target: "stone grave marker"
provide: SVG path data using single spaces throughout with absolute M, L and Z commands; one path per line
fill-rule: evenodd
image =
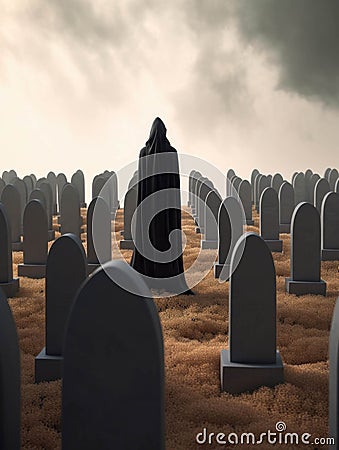
M 329 192 L 324 197 L 321 209 L 321 252 L 322 260 L 339 260 L 339 194 L 334 192 Z
M 327 180 L 323 178 L 322 178 L 317 181 L 317 182 L 315 186 L 314 195 L 314 205 L 319 213 L 320 215 L 321 211 L 321 207 L 323 200 L 323 199 L 328 192 L 330 192 L 330 186 Z
M 78 171 L 73 174 L 71 180 L 71 184 L 72 184 L 78 189 L 80 201 L 80 206 L 81 208 L 85 208 L 87 206 L 85 202 L 85 181 L 83 172 L 79 169 Z
M 284 181 L 282 176 L 280 173 L 276 173 L 273 177 L 271 183 L 271 187 L 275 190 L 278 195 L 280 188 Z
M 120 241 L 120 249 L 134 249 L 134 243 L 132 237 L 132 232 L 131 228 L 132 218 L 134 213 L 137 206 L 137 187 L 131 187 L 127 192 L 125 196 L 124 203 L 124 239 Z
M 282 252 L 283 244 L 282 240 L 279 239 L 279 202 L 277 192 L 272 188 L 266 188 L 263 192 L 260 199 L 260 235 L 265 241 L 267 245 L 272 252 Z
M 244 210 L 246 222 L 246 225 L 254 225 L 254 222 L 252 218 L 252 196 L 251 187 L 250 183 L 246 180 L 242 180 L 239 186 L 239 191 L 238 191 L 241 202 Z
M 12 252 L 11 235 L 9 223 L 6 209 L 4 205 L 0 202 L 0 237 L 1 235 L 0 244 L 0 286 L 8 298 L 9 297 L 14 297 L 19 289 L 19 278 L 13 278 Z
M 8 218 L 12 246 L 12 251 L 22 251 L 23 245 L 21 240 L 22 228 L 21 201 L 19 192 L 16 187 L 11 184 L 7 184 L 3 191 L 1 195 L 1 201 L 5 206 Z
M 72 233 L 80 237 L 81 229 L 82 222 L 80 212 L 80 202 L 78 190 L 71 184 L 67 183 L 62 190 L 60 206 L 60 231 L 62 235 L 68 233 Z
M 222 200 L 220 194 L 215 190 L 213 189 L 208 192 L 206 199 L 205 216 L 204 225 L 205 223 L 205 239 L 201 241 L 201 249 L 218 249 L 218 216 L 219 210 Z
M 256 177 L 259 173 L 258 169 L 253 169 L 252 173 L 251 174 L 251 194 L 252 204 L 254 204 L 255 197 L 254 195 L 255 191 L 254 189 L 255 183 L 255 179 Z
M 40 188 L 44 194 L 46 199 L 46 211 L 48 223 L 48 237 L 49 241 L 54 240 L 55 238 L 55 232 L 53 228 L 53 194 L 52 189 L 48 181 L 40 183 Z
M 47 179 L 51 187 L 52 193 L 52 215 L 57 215 L 57 179 L 56 174 L 52 171 L 50 171 L 47 175 Z
M 291 220 L 295 205 L 294 190 L 292 185 L 288 182 L 284 182 L 281 186 L 279 192 L 279 229 L 280 233 L 290 233 Z

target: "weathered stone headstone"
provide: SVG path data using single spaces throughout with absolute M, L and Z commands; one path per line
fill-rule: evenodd
M 217 191 L 212 189 L 208 193 L 206 198 L 205 217 L 204 223 L 205 227 L 205 239 L 201 241 L 201 249 L 218 249 L 218 216 L 219 210 L 222 200 L 220 195 Z
M 34 189 L 33 189 L 30 195 L 29 200 L 30 201 L 35 199 L 40 201 L 44 207 L 45 210 L 47 210 L 47 201 L 44 193 L 40 188 L 36 188 Z M 47 216 L 47 211 L 46 214 Z
M 313 174 L 308 184 L 308 196 L 309 200 L 308 201 L 312 204 L 314 204 L 315 192 L 315 187 L 317 182 L 320 178 L 321 177 L 317 174 Z
M 91 273 L 102 264 L 112 260 L 112 247 L 111 224 L 111 215 L 107 203 L 100 197 L 91 200 L 87 213 L 87 254 L 88 272 Z
M 306 198 L 306 189 L 305 176 L 303 172 L 299 172 L 294 179 L 293 184 L 293 186 L 295 194 L 295 204 L 297 205 L 302 202 L 305 202 Z
M 57 214 L 57 179 L 56 174 L 52 171 L 50 171 L 47 175 L 47 179 L 51 187 L 52 193 L 52 214 L 55 215 Z
M 19 289 L 19 278 L 13 279 L 12 254 L 11 233 L 6 209 L 4 205 L 0 202 L 0 237 L 1 235 L 0 244 L 0 286 L 8 298 L 15 296 Z
M 319 295 L 326 295 L 326 283 L 321 279 L 320 274 L 321 269 L 320 260 L 321 231 L 320 228 L 320 217 L 316 208 L 308 202 L 303 202 L 296 206 L 292 216 L 291 231 L 291 274 L 290 278 L 286 278 L 286 292 L 298 295 L 312 294 Z
M 270 178 L 269 180 L 268 176 L 262 175 L 259 179 L 257 187 L 258 193 L 257 191 L 258 198 L 258 202 L 256 207 L 257 211 L 258 213 L 259 211 L 260 199 L 263 192 L 266 188 L 270 187 L 271 183 Z
M 0 446 L 1 450 L 20 450 L 20 414 L 21 416 L 20 407 L 20 352 L 16 327 L 13 316 L 5 295 L 0 288 Z
M 82 221 L 81 222 L 80 207 L 80 201 L 78 192 L 76 188 L 71 184 L 67 183 L 62 190 L 60 206 L 60 230 L 61 234 L 72 233 L 80 237 Z
M 165 450 L 164 423 L 164 357 L 162 331 L 157 309 L 143 280 L 128 264 L 122 261 L 112 261 L 89 278 L 78 293 L 69 319 L 64 348 L 64 370 L 62 392 L 62 450 L 92 450 L 99 447 L 103 449 L 134 449 Z M 122 279 L 125 284 L 129 284 L 136 294 L 126 291 L 120 285 Z
M 283 364 L 279 353 L 276 349 L 276 274 L 271 252 L 262 238 L 254 233 L 247 233 L 241 237 L 235 247 L 231 263 L 231 274 L 229 288 L 229 350 L 221 350 L 221 390 L 235 394 L 247 391 L 252 391 L 262 386 L 272 387 L 283 382 Z
M 226 196 L 230 196 L 231 194 L 231 181 L 234 176 L 236 176 L 236 175 L 233 169 L 229 169 L 227 172 L 226 177 Z
M 311 181 L 313 174 L 312 170 L 308 169 L 307 169 L 305 173 L 305 201 L 309 202 L 313 204 L 313 194 L 310 193 L 310 189 Z
M 334 192 L 329 192 L 324 197 L 321 209 L 321 250 L 322 260 L 339 260 L 339 194 Z
M 262 175 L 263 174 L 259 173 L 255 176 L 253 189 L 254 203 L 255 208 L 257 211 L 257 207 L 259 202 L 258 193 L 259 185 L 259 181 Z
M 120 249 L 134 249 L 134 243 L 132 237 L 131 224 L 133 215 L 137 206 L 137 187 L 131 187 L 127 192 L 125 196 L 124 203 L 124 239 L 120 241 Z
M 239 188 L 240 184 L 242 181 L 243 180 L 239 177 L 234 177 L 236 178 L 232 179 L 232 183 L 234 190 L 234 191 L 238 193 Z
M 338 170 L 334 168 L 333 170 L 332 168 L 328 176 L 328 181 L 330 186 L 330 190 L 333 191 L 334 191 L 336 182 L 339 176 Z
M 35 382 L 50 381 L 61 378 L 62 374 L 63 346 L 67 321 L 76 294 L 81 284 L 85 280 L 87 273 L 87 265 L 85 252 L 78 236 L 71 234 L 65 234 L 56 240 L 53 244 L 48 255 L 46 271 L 46 346 L 35 359 Z
M 256 177 L 259 173 L 260 172 L 256 169 L 254 169 L 251 174 L 251 196 L 252 204 L 254 204 L 255 196 L 255 192 L 254 188 L 255 180 Z
M 329 175 L 331 170 L 331 168 L 327 168 L 324 173 L 324 178 L 328 180 Z
M 198 181 L 198 179 L 202 176 L 200 172 L 196 171 L 195 174 L 194 178 L 192 180 L 192 192 L 191 196 L 192 202 L 192 216 L 195 216 L 196 214 L 196 185 Z
M 57 188 L 58 206 L 58 210 L 60 213 L 61 201 L 61 197 L 62 191 L 64 187 L 67 182 L 67 179 L 65 175 L 66 174 L 60 173 L 57 176 Z
M 198 219 L 197 221 L 198 215 L 198 204 L 200 200 L 199 193 L 201 185 L 207 178 L 203 176 L 199 176 L 195 184 L 194 198 L 195 200 L 193 213 L 193 217 L 197 226 L 198 226 Z
M 46 200 L 46 211 L 48 223 L 48 237 L 49 241 L 56 239 L 55 238 L 55 232 L 53 228 L 53 194 L 52 189 L 48 181 L 40 183 L 40 188 L 43 192 L 45 196 Z
M 334 439 L 334 444 L 328 448 L 338 450 L 339 446 L 339 300 L 337 299 L 333 313 L 329 341 L 329 436 Z
M 23 242 L 24 262 L 18 265 L 18 275 L 21 276 L 31 278 L 42 278 L 45 276 L 47 255 L 48 253 L 48 223 L 46 211 L 43 204 L 38 200 L 30 200 L 26 206 L 24 214 L 23 222 L 24 238 Z
M 292 176 L 291 181 L 292 186 L 294 186 L 294 181 L 299 172 L 294 172 Z
M 271 182 L 271 186 L 276 192 L 278 195 L 281 186 L 284 181 L 282 176 L 280 173 L 276 173 L 273 177 Z
M 17 177 L 16 178 L 12 180 L 11 184 L 13 184 L 17 189 L 20 195 L 22 211 L 22 218 L 23 216 L 23 211 L 26 205 L 28 197 L 27 193 L 27 189 L 26 185 L 24 181 Z
M 223 281 L 227 281 L 230 275 L 230 268 L 232 253 L 236 243 L 243 233 L 244 221 L 244 217 L 242 208 L 238 201 L 233 197 L 227 197 L 223 202 L 220 207 L 218 215 L 218 262 L 214 264 L 214 276 L 221 279 Z
M 24 175 L 23 182 L 24 182 L 26 186 L 27 196 L 27 202 L 29 199 L 30 195 L 34 188 L 33 183 L 32 177 L 28 175 L 26 175 L 25 177 Z
M 263 192 L 260 199 L 260 235 L 265 241 L 267 245 L 272 252 L 282 252 L 283 242 L 279 238 L 279 202 L 277 192 L 272 188 L 266 188 Z
M 205 226 L 204 222 L 205 216 L 205 212 L 206 198 L 208 194 L 213 188 L 213 183 L 207 178 L 206 178 L 203 183 L 201 183 L 198 195 L 200 200 L 198 203 L 198 214 L 197 219 L 198 225 L 196 229 L 197 234 L 198 233 L 205 234 Z
M 0 178 L 0 198 L 2 193 L 2 192 L 6 185 L 6 184 L 2 178 Z
M 280 233 L 290 233 L 291 220 L 295 205 L 294 190 L 292 185 L 288 182 L 284 182 L 281 186 L 279 192 L 279 229 Z
M 250 183 L 246 180 L 242 180 L 239 186 L 239 191 L 238 189 L 239 197 L 240 198 L 244 211 L 245 215 L 246 225 L 254 225 L 254 222 L 252 218 L 252 196 L 251 187 Z
M 2 176 L 3 181 L 4 179 L 5 184 L 8 184 L 9 182 L 9 176 L 8 171 L 4 170 L 6 171 L 3 171 Z
M 72 175 L 71 182 L 78 190 L 79 194 L 80 201 L 80 205 L 81 209 L 86 207 L 85 198 L 85 184 L 84 175 L 83 173 L 80 169 Z
M 4 205 L 7 213 L 10 231 L 11 233 L 12 251 L 22 251 L 22 243 L 21 239 L 22 229 L 21 201 L 20 195 L 16 187 L 8 183 L 4 189 L 1 195 L 1 201 Z
M 36 176 L 34 175 L 36 174 L 30 174 L 31 179 L 32 177 L 33 184 L 33 188 L 35 188 L 37 180 Z
M 329 184 L 327 180 L 323 178 L 322 178 L 317 181 L 317 182 L 315 186 L 314 193 L 314 205 L 319 213 L 319 215 L 321 211 L 321 207 L 323 200 L 323 199 L 328 192 L 330 192 L 330 188 Z

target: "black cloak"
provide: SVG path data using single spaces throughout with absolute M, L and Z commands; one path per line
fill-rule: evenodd
M 169 292 L 190 294 L 194 293 L 188 289 L 184 275 L 182 252 L 180 183 L 178 158 L 176 150 L 171 146 L 166 136 L 166 127 L 160 118 L 156 118 L 153 123 L 149 138 L 139 155 L 138 178 L 138 188 L 137 207 L 135 221 L 135 247 L 130 265 L 144 276 L 146 282 L 150 288 L 163 289 Z

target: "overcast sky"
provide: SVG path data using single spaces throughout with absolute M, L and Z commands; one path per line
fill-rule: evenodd
M 242 177 L 248 178 L 254 166 L 264 173 L 280 172 L 288 178 L 293 172 L 311 168 L 322 173 L 327 166 L 338 167 L 339 123 L 339 2 L 335 0 L 257 0 L 253 1 L 199 0 L 122 0 L 118 1 L 88 0 L 1 0 L 0 48 L 0 120 L 1 170 L 16 168 L 20 177 L 32 172 L 41 176 L 52 170 L 70 175 L 80 167 L 88 177 L 106 169 L 117 171 L 137 158 L 140 149 L 147 140 L 152 120 L 159 115 L 167 125 L 169 142 L 180 152 L 207 159 L 224 172 L 231 167 Z

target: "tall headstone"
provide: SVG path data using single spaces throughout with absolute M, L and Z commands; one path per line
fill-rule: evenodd
M 198 215 L 197 219 L 198 225 L 196 229 L 197 234 L 198 233 L 205 234 L 205 223 L 204 225 L 205 214 L 206 198 L 208 194 L 213 188 L 213 184 L 207 177 L 205 181 L 201 184 L 198 195 L 200 200 L 198 203 Z
M 62 391 L 62 450 L 92 450 L 99 447 L 103 449 L 134 449 L 165 450 L 164 423 L 164 359 L 162 331 L 158 313 L 150 292 L 139 275 L 123 261 L 113 261 L 97 271 L 86 281 L 77 295 L 71 313 L 66 334 L 64 353 L 64 369 Z M 124 290 L 121 286 L 121 281 L 130 285 L 134 293 Z
M 331 170 L 331 168 L 327 168 L 324 173 L 324 178 L 328 180 L 329 175 Z
M 329 341 L 329 436 L 334 439 L 334 444 L 328 448 L 339 450 L 339 300 L 337 299 L 333 313 Z
M 2 192 L 6 185 L 6 184 L 2 178 L 0 178 L 0 198 L 2 193 Z
M 317 181 L 317 182 L 315 186 L 314 193 L 314 205 L 319 213 L 319 215 L 321 211 L 321 207 L 323 200 L 323 199 L 328 192 L 330 192 L 330 186 L 327 180 L 323 178 L 322 178 Z
M 192 191 L 191 195 L 192 203 L 192 216 L 194 217 L 196 214 L 196 185 L 200 177 L 202 176 L 200 172 L 196 171 L 193 179 L 192 180 Z
M 13 179 L 17 178 L 17 174 L 15 170 L 11 169 L 8 173 L 9 181 L 9 183 L 11 183 Z
M 12 250 L 15 251 L 22 251 L 23 245 L 21 240 L 22 228 L 21 201 L 20 195 L 16 187 L 8 183 L 4 189 L 1 196 L 1 201 L 5 206 L 8 218 L 9 226 L 11 234 Z
M 55 238 L 55 232 L 53 228 L 53 194 L 52 189 L 48 181 L 47 181 L 40 183 L 40 189 L 44 192 L 46 200 L 46 209 L 48 224 L 48 235 L 49 241 L 54 240 Z
M 330 186 L 330 190 L 333 191 L 335 190 L 335 186 L 337 179 L 338 181 L 339 175 L 338 170 L 334 168 L 332 168 L 328 176 L 328 181 Z
M 245 215 L 246 225 L 254 225 L 254 222 L 252 218 L 252 196 L 251 187 L 250 183 L 246 180 L 242 180 L 239 186 L 239 190 L 238 192 L 244 211 Z
M 80 202 L 78 190 L 71 184 L 67 183 L 62 190 L 60 206 L 60 230 L 61 234 L 72 233 L 80 237 L 82 221 L 81 222 L 80 207 Z
M 233 197 L 227 197 L 220 206 L 218 216 L 218 261 L 214 265 L 214 276 L 221 279 L 223 281 L 228 281 L 230 274 L 230 269 L 232 253 L 236 243 L 243 233 L 244 221 L 243 209 L 237 200 Z
M 229 288 L 229 350 L 221 350 L 221 390 L 234 394 L 251 391 L 263 386 L 271 387 L 283 382 L 283 364 L 279 353 L 276 349 L 276 276 L 274 264 L 271 253 L 263 239 L 254 233 L 247 233 L 241 237 L 235 247 L 231 262 L 231 274 Z
M 191 170 L 190 175 L 189 173 L 188 187 L 188 191 L 189 195 L 187 205 L 189 207 L 191 207 L 191 201 L 192 183 L 192 179 L 194 178 L 195 170 Z M 130 186 L 129 187 L 130 189 Z
M 320 178 L 321 177 L 317 174 L 313 174 L 308 184 L 308 196 L 309 200 L 308 201 L 312 204 L 314 204 L 315 187 L 317 182 Z
M 259 212 L 260 199 L 263 192 L 266 188 L 270 187 L 271 183 L 270 180 L 267 176 L 263 175 L 259 178 L 259 179 L 257 187 L 257 198 L 258 202 L 256 206 L 257 212 Z
M 67 179 L 65 175 L 66 174 L 60 173 L 57 176 L 57 188 L 58 206 L 58 210 L 60 213 L 61 203 L 61 197 L 62 191 L 64 187 L 67 182 Z
M 284 181 L 282 176 L 280 173 L 276 173 L 273 177 L 271 183 L 271 187 L 275 190 L 278 195 L 280 188 Z
M 236 175 L 234 170 L 233 169 L 229 169 L 227 172 L 226 177 L 226 197 L 231 195 L 231 182 L 232 178 Z
M 293 184 L 293 186 L 295 194 L 295 204 L 297 205 L 302 202 L 305 202 L 306 198 L 306 191 L 305 176 L 303 172 L 299 172 L 294 179 Z
M 132 236 L 132 232 L 131 228 L 132 218 L 137 206 L 137 187 L 135 186 L 130 188 L 127 192 L 125 196 L 124 203 L 124 239 L 120 241 L 120 249 L 134 249 L 134 244 Z
M 33 183 L 32 177 L 28 175 L 26 175 L 25 177 L 24 175 L 23 182 L 24 182 L 26 186 L 27 196 L 27 202 L 29 199 L 30 195 L 34 188 Z
M 8 298 L 9 297 L 14 297 L 19 289 L 19 278 L 13 279 L 12 251 L 11 235 L 7 213 L 5 206 L 0 202 L 0 237 L 1 235 L 0 244 L 0 286 Z
M 254 204 L 256 211 L 259 203 L 258 193 L 259 189 L 259 181 L 260 179 L 263 175 L 259 173 L 255 176 L 253 189 L 254 203 Z
M 251 174 L 251 194 L 252 204 L 254 204 L 255 197 L 254 195 L 255 191 L 254 189 L 255 179 L 259 172 L 257 169 L 254 169 Z
M 100 197 L 92 199 L 92 200 L 88 208 L 87 215 L 87 254 L 88 272 L 91 273 L 102 264 L 112 260 L 112 246 L 111 223 L 111 215 L 107 203 Z
M 220 195 L 217 191 L 212 189 L 208 193 L 206 198 L 205 217 L 204 223 L 205 227 L 205 239 L 201 241 L 201 249 L 218 249 L 218 215 L 220 206 L 222 201 Z
M 311 181 L 313 174 L 312 170 L 308 169 L 307 169 L 305 173 L 305 201 L 306 201 L 313 204 L 313 195 L 310 191 Z
M 321 243 L 320 217 L 316 208 L 308 202 L 303 202 L 296 206 L 292 216 L 291 231 L 291 274 L 290 278 L 286 278 L 286 291 L 291 294 L 300 295 L 310 294 L 319 295 L 326 295 L 326 283 L 321 278 L 320 249 Z
M 334 192 L 329 192 L 324 197 L 321 209 L 321 250 L 322 260 L 339 260 L 339 194 Z
M 21 414 L 20 409 L 20 352 L 16 327 L 7 299 L 0 288 L 0 446 L 1 450 L 20 450 L 20 418 Z
M 291 220 L 295 205 L 294 190 L 292 185 L 288 182 L 284 182 L 281 186 L 279 192 L 279 229 L 280 233 L 290 233 Z
M 6 171 L 3 171 L 2 176 L 3 181 L 4 179 L 5 184 L 9 184 L 9 176 L 8 171 L 4 170 Z
M 282 252 L 283 244 L 282 240 L 279 239 L 279 204 L 278 195 L 276 191 L 272 188 L 266 188 L 263 192 L 260 199 L 260 235 L 265 241 L 267 245 L 272 252 Z
M 38 200 L 31 200 L 26 206 L 24 214 L 23 222 L 24 238 L 23 242 L 24 262 L 18 265 L 18 275 L 21 276 L 31 278 L 45 278 L 46 264 L 48 249 L 48 223 L 46 211 L 43 204 Z
M 232 184 L 235 192 L 238 193 L 239 188 L 240 184 L 242 181 L 243 180 L 239 177 L 234 177 L 236 178 L 232 179 Z
M 72 175 L 71 182 L 78 190 L 79 194 L 80 201 L 80 205 L 81 209 L 86 207 L 85 198 L 85 181 L 83 172 L 80 169 Z
M 62 378 L 63 348 L 66 326 L 70 311 L 76 294 L 80 286 L 87 276 L 87 265 L 85 252 L 78 236 L 71 234 L 65 234 L 56 240 L 51 247 L 47 260 L 46 275 L 46 290 L 45 294 L 46 300 L 46 346 L 35 359 L 35 382 L 50 381 Z
M 57 214 L 57 179 L 56 174 L 52 171 L 50 171 L 47 175 L 47 179 L 51 187 L 52 193 L 52 214 L 55 215 Z

